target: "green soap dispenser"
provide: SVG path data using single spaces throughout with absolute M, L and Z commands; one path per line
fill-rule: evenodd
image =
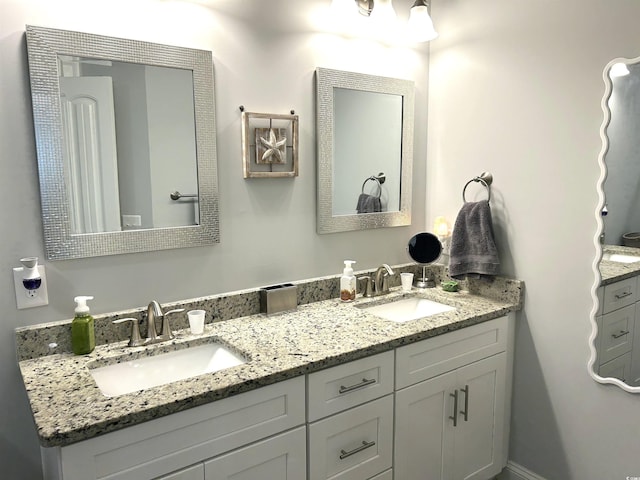
M 78 296 L 73 299 L 76 303 L 75 316 L 72 322 L 71 331 L 71 341 L 73 354 L 80 355 L 91 353 L 95 347 L 95 343 L 94 320 L 87 305 L 87 300 L 92 300 L 94 296 Z

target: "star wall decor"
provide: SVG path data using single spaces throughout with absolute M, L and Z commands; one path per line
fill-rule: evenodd
M 286 129 L 280 128 L 277 129 L 273 128 L 257 128 L 255 132 L 255 138 L 260 141 L 256 145 L 256 163 L 276 163 L 281 164 L 286 163 L 286 146 L 287 140 L 286 133 Z
M 298 117 L 292 109 L 291 115 L 254 113 L 244 111 L 244 107 L 240 107 L 242 114 L 242 134 L 243 174 L 245 178 L 294 177 L 298 176 Z

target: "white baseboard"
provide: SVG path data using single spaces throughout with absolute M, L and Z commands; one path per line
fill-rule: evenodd
M 497 476 L 497 480 L 546 480 L 540 476 L 520 465 L 513 462 L 509 461 L 505 469 Z

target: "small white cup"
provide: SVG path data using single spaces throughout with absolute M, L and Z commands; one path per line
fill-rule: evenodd
M 190 328 L 191 333 L 197 335 L 203 333 L 204 329 L 205 314 L 206 314 L 205 310 L 191 310 L 187 312 Z
M 408 292 L 411 291 L 412 287 L 413 279 L 414 275 L 413 273 L 403 272 L 402 274 L 401 272 L 401 277 L 402 291 Z

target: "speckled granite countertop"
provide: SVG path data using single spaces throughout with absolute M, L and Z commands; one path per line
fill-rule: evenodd
M 601 278 L 601 286 L 609 284 L 635 276 L 640 275 L 640 262 L 632 263 L 625 263 L 603 260 L 601 260 L 599 267 Z M 616 253 L 635 256 L 640 256 L 640 249 L 632 247 L 619 246 L 615 245 L 603 245 L 603 252 L 608 253 Z
M 521 308 L 523 297 L 523 283 L 515 280 L 502 279 L 491 286 L 490 297 L 466 292 L 448 293 L 439 288 L 414 290 L 411 294 L 453 306 L 456 310 L 404 323 L 397 323 L 379 318 L 358 307 L 367 304 L 400 299 L 405 295 L 395 286 L 389 295 L 368 299 L 358 297 L 354 303 L 342 303 L 336 298 L 300 305 L 297 310 L 269 316 L 260 313 L 208 324 L 203 335 L 194 337 L 185 330 L 177 331 L 176 339 L 168 343 L 132 348 L 122 341 L 100 345 L 90 355 L 76 356 L 69 353 L 58 353 L 20 360 L 19 364 L 42 447 L 62 446 L 290 378 L 395 348 L 410 343 L 502 316 Z M 89 365 L 114 363 L 123 356 L 142 356 L 206 342 L 218 340 L 243 353 L 247 357 L 248 363 L 221 371 L 113 398 L 104 397 L 89 373 Z M 35 335 L 38 326 L 22 328 L 17 336 L 18 343 L 25 339 L 25 334 Z

